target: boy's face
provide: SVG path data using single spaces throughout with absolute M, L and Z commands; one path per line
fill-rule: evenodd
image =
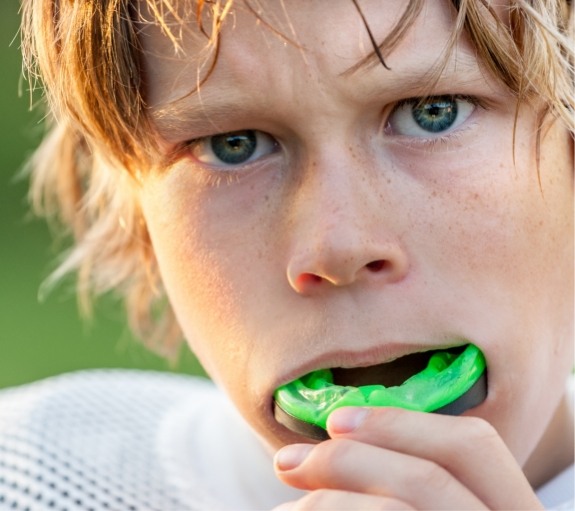
M 262 18 L 292 41 L 287 41 L 239 6 L 226 20 L 221 37 L 221 49 L 215 69 L 198 93 L 188 94 L 198 83 L 197 65 L 206 41 L 191 20 L 184 41 L 185 53 L 174 55 L 172 44 L 157 26 L 143 30 L 147 95 L 165 151 L 179 150 L 180 158 L 168 171 L 145 178 L 142 194 L 143 209 L 168 294 L 190 345 L 212 377 L 228 392 L 243 415 L 270 444 L 278 446 L 298 438 L 274 421 L 271 397 L 277 386 L 318 368 L 373 366 L 410 353 L 473 342 L 479 346 L 487 358 L 489 393 L 484 403 L 468 413 L 484 417 L 495 426 L 521 463 L 527 458 L 555 409 L 572 364 L 573 170 L 569 135 L 558 124 L 543 133 L 539 166 L 536 161 L 537 110 L 522 106 L 515 126 L 516 106 L 511 95 L 487 74 L 467 41 L 459 42 L 432 94 L 437 97 L 422 106 L 406 101 L 419 96 L 448 41 L 452 19 L 446 2 L 426 2 L 423 12 L 385 61 L 392 70 L 376 65 L 345 73 L 373 50 L 368 35 L 351 0 L 315 1 L 264 2 Z M 406 2 L 376 0 L 360 4 L 376 40 L 382 41 L 398 20 Z M 232 132 L 230 136 L 200 139 Z

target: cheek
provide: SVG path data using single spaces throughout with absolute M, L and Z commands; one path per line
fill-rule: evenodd
M 260 209 L 254 211 L 254 200 L 239 201 L 220 197 L 215 202 L 213 190 L 206 193 L 177 172 L 146 184 L 142 199 L 143 209 L 166 292 L 188 343 L 210 376 L 217 381 L 224 379 L 239 382 L 247 366 L 245 361 L 257 344 L 258 332 L 254 325 L 253 317 L 265 318 L 270 315 L 268 302 L 254 299 L 263 283 L 270 280 L 269 264 L 272 259 L 268 246 L 262 241 L 264 237 L 266 200 L 262 200 Z M 264 217 L 260 222 L 246 221 L 254 215 Z M 235 215 L 229 215 L 229 203 L 233 204 Z M 221 212 L 222 203 L 227 206 L 228 214 Z
M 461 283 L 469 282 L 474 285 L 496 287 L 498 283 L 505 283 L 511 293 L 524 303 L 532 297 L 551 292 L 561 300 L 567 298 L 569 278 L 573 270 L 573 172 L 568 140 L 561 134 L 550 134 L 543 142 L 539 169 L 536 164 L 535 142 L 531 137 L 518 132 L 514 159 L 510 143 L 498 149 L 494 140 L 493 153 L 502 155 L 499 160 L 486 150 L 482 159 L 477 153 L 454 164 L 464 168 L 458 172 L 462 179 L 453 179 L 449 182 L 439 181 L 439 187 L 434 193 L 438 199 L 429 198 L 432 205 L 427 208 L 428 216 L 420 215 L 421 232 L 431 240 L 418 252 L 432 256 L 437 266 L 452 265 L 450 272 L 457 275 Z M 475 181 L 470 176 L 482 176 Z
M 206 233 L 201 231 L 201 223 L 188 224 L 183 222 L 169 229 L 154 228 L 155 221 L 149 226 L 165 288 L 179 323 L 191 348 L 212 377 L 217 377 L 216 368 L 212 367 L 211 360 L 215 358 L 213 352 L 222 353 L 222 359 L 229 357 L 241 361 L 241 355 L 238 351 L 240 344 L 234 341 L 239 335 L 242 329 L 241 314 L 243 300 L 239 284 L 230 278 L 229 264 L 233 262 L 236 272 L 234 276 L 237 280 L 245 270 L 246 261 L 237 253 L 223 262 L 213 248 L 208 249 L 202 240 Z
M 453 278 L 453 286 L 460 285 L 458 300 L 463 304 L 454 322 L 476 334 L 487 355 L 490 372 L 490 403 L 482 411 L 487 419 L 495 425 L 520 461 L 525 461 L 557 404 L 573 365 L 573 172 L 567 144 L 551 137 L 542 153 L 539 169 L 527 159 L 518 156 L 515 168 L 511 161 L 500 168 L 512 176 L 505 187 L 509 192 L 501 193 L 502 180 L 478 197 L 470 196 L 468 212 L 462 211 L 465 222 L 455 223 L 454 239 L 446 234 L 446 244 L 451 238 L 452 248 L 460 250 L 460 255 L 453 258 L 448 278 Z M 465 305 L 475 299 L 468 296 L 478 296 L 472 308 Z M 467 231 L 465 225 L 474 227 Z

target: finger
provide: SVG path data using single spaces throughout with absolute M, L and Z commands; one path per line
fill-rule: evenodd
M 288 484 L 304 490 L 335 489 L 394 499 L 412 506 L 416 509 L 485 509 L 484 505 L 475 496 L 447 471 L 433 462 L 348 439 L 334 439 L 317 445 L 297 444 L 285 447 L 278 452 L 275 459 L 278 477 Z
M 300 500 L 283 504 L 272 511 L 343 511 L 358 510 L 367 511 L 371 510 L 384 511 L 390 510 L 397 511 L 415 511 L 414 508 L 405 503 L 395 499 L 384 498 L 375 496 L 336 490 L 317 490 L 308 494 Z
M 408 411 L 397 408 L 343 408 L 330 415 L 328 422 L 328 431 L 333 438 L 346 438 L 434 462 L 449 472 L 491 509 L 541 509 L 540 504 L 517 462 L 493 427 L 481 418 L 462 416 L 457 417 Z

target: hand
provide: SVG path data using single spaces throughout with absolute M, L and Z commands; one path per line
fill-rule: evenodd
M 457 417 L 408 411 L 395 408 L 342 408 L 329 416 L 328 429 L 331 439 L 316 445 L 302 444 L 289 445 L 277 452 L 275 461 L 277 476 L 287 484 L 311 492 L 297 502 L 282 505 L 275 511 L 375 509 L 421 510 L 430 509 L 455 510 L 534 510 L 543 509 L 521 469 L 493 427 L 482 419 L 464 416 Z

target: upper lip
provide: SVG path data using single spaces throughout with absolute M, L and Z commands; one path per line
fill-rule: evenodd
M 309 360 L 285 374 L 278 383 L 276 387 L 288 383 L 309 373 L 315 370 L 321 369 L 342 368 L 356 368 L 367 367 L 387 363 L 407 355 L 424 352 L 442 350 L 467 344 L 467 342 L 454 342 L 443 344 L 387 343 L 379 345 L 367 350 L 358 351 L 350 350 L 340 350 L 324 353 L 316 357 Z

